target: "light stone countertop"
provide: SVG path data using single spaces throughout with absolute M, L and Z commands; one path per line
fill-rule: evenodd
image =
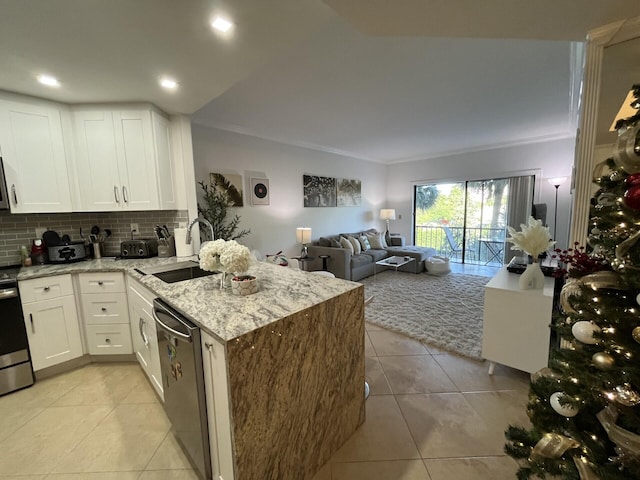
M 202 328 L 224 342 L 234 339 L 278 320 L 361 286 L 353 282 L 316 275 L 307 272 L 257 261 L 247 272 L 257 277 L 259 284 L 258 293 L 246 296 L 233 295 L 230 288 L 220 291 L 220 275 L 214 275 L 173 283 L 166 283 L 152 275 L 142 275 L 135 270 L 176 263 L 191 259 L 196 260 L 196 256 L 187 258 L 174 257 L 127 260 L 117 260 L 107 258 L 64 264 L 23 267 L 18 275 L 18 281 L 55 275 L 97 272 L 123 272 L 135 279 Z

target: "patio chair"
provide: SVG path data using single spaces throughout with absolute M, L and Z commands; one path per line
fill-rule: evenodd
M 442 226 L 444 232 L 450 247 L 450 250 L 447 256 L 451 257 L 453 254 L 454 258 L 458 258 L 458 255 L 462 255 L 463 248 L 457 241 L 454 236 L 451 230 L 448 226 Z M 469 258 L 475 259 L 475 251 L 466 247 L 466 256 Z

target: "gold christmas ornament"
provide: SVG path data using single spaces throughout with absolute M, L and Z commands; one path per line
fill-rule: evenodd
M 636 327 L 632 330 L 632 338 L 638 343 L 640 343 L 640 326 Z
M 556 433 L 546 433 L 537 443 L 531 452 L 530 457 L 532 460 L 550 458 L 560 458 L 567 450 L 579 447 L 580 443 L 572 439 Z
M 616 401 L 622 405 L 630 407 L 640 404 L 640 394 L 632 389 L 630 384 L 626 383 L 620 386 L 616 386 L 614 389 Z
M 592 357 L 593 364 L 599 369 L 605 371 L 612 369 L 615 365 L 615 359 L 610 355 L 604 352 L 596 352 Z

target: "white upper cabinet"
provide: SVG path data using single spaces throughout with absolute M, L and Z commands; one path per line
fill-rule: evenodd
M 160 208 L 164 210 L 178 209 L 177 188 L 172 158 L 170 127 L 168 120 L 154 111 L 152 111 L 152 122 L 156 160 L 159 194 Z
M 156 141 L 153 133 L 150 109 L 114 110 L 91 110 L 82 108 L 73 111 L 76 141 L 76 167 L 81 198 L 80 203 L 82 211 L 143 210 L 156 210 L 161 208 L 159 200 L 159 188 L 156 172 Z
M 71 212 L 72 207 L 64 139 L 60 115 L 69 113 L 48 102 L 9 100 L 0 97 L 0 145 L 6 177 L 11 213 Z

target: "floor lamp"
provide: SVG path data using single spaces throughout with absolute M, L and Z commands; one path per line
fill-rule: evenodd
M 555 187 L 555 194 L 554 217 L 554 231 L 553 240 L 558 240 L 556 239 L 557 225 L 557 220 L 558 198 L 558 190 L 560 185 L 564 183 L 567 179 L 567 177 L 556 177 L 547 179 L 548 183 Z

